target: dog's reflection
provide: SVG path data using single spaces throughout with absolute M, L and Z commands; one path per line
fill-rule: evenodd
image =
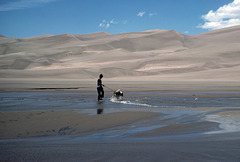
M 100 109 L 97 109 L 97 114 L 102 114 L 103 113 L 103 109 L 102 108 L 98 108 Z

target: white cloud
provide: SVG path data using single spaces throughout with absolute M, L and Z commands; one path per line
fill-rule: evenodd
M 139 12 L 137 15 L 137 16 L 142 17 L 146 12 L 144 10 L 143 12 Z
M 17 0 L 19 1 L 10 2 L 0 5 L 0 11 L 7 11 L 16 10 L 23 9 L 27 8 L 36 7 L 43 4 L 53 2 L 57 0 Z
M 109 24 L 105 21 L 107 20 L 102 20 L 102 21 L 99 25 L 99 27 L 104 28 L 108 28 L 110 26 L 106 24 Z
M 111 24 L 118 24 L 118 22 L 113 19 L 109 21 L 105 20 L 101 20 L 103 21 L 99 24 L 99 27 L 108 29 L 109 28 Z
M 240 25 L 240 0 L 234 0 L 233 2 L 225 5 L 221 7 L 215 11 L 212 10 L 207 13 L 206 15 L 202 15 L 202 19 L 206 22 L 202 25 L 197 26 L 204 29 L 208 29 L 213 30 L 231 26 Z
M 142 11 L 138 13 L 137 16 L 142 17 L 146 14 L 148 13 L 145 11 Z M 157 15 L 157 13 L 155 13 L 149 12 L 148 14 L 150 18 L 151 17 Z
M 117 24 L 119 23 L 113 20 L 115 19 L 113 19 L 108 23 L 113 24 Z
M 149 17 L 151 17 L 157 15 L 156 13 L 149 13 Z
M 100 27 L 104 27 L 106 25 L 104 23 L 100 23 L 99 26 Z

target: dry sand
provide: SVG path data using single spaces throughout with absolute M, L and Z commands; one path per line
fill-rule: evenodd
M 37 37 L 17 39 L 13 38 L 0 37 L 0 91 L 27 91 L 36 88 L 57 88 L 61 90 L 77 90 L 82 92 L 87 91 L 95 92 L 96 80 L 99 74 L 103 72 L 105 84 L 113 88 L 119 88 L 125 91 L 149 91 L 153 90 L 170 91 L 240 91 L 240 77 L 239 73 L 240 69 L 240 57 L 239 53 L 240 49 L 240 26 L 236 26 L 191 36 L 181 34 L 175 31 L 161 30 L 153 30 L 135 33 L 128 33 L 112 35 L 104 32 L 82 35 L 73 35 L 69 34 L 37 36 Z
M 198 81 L 162 81 L 140 80 L 142 81 L 136 80 L 115 80 L 103 78 L 103 83 L 108 87 L 115 90 L 120 89 L 125 92 L 145 92 L 149 91 L 149 92 L 153 91 L 172 92 L 185 92 L 189 91 L 196 92 L 235 92 L 240 92 L 240 81 L 204 81 L 206 80 Z M 72 91 L 77 92 L 96 92 L 96 79 L 86 79 L 88 80 L 80 79 L 28 79 L 22 78 L 18 79 L 14 78 L 2 78 L 0 81 L 0 91 L 43 91 L 64 91 L 68 92 Z M 105 87 L 105 92 L 112 92 L 112 91 Z
M 135 33 L 128 33 L 112 35 L 104 32 L 82 35 L 73 35 L 69 34 L 37 36 L 37 37 L 17 39 L 13 38 L 0 37 L 0 79 L 10 80 L 14 79 L 21 84 L 21 79 L 30 79 L 49 80 L 54 79 L 60 82 L 65 79 L 75 79 L 79 80 L 90 79 L 96 79 L 100 73 L 104 73 L 104 78 L 110 79 L 110 81 L 148 80 L 149 81 L 206 81 L 239 81 L 240 77 L 239 73 L 240 69 L 240 57 L 239 53 L 240 49 L 240 26 L 227 28 L 196 35 L 184 35 L 175 31 L 161 30 L 153 30 Z M 12 87 L 6 86 L 6 87 L 0 86 L 6 89 Z

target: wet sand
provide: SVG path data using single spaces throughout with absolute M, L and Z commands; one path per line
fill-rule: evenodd
M 121 141 L 105 141 L 101 139 L 96 139 L 92 141 L 84 141 L 72 138 L 58 138 L 60 139 L 43 138 L 23 140 L 13 140 L 6 141 L 2 140 L 0 141 L 1 149 L 1 161 L 142 161 L 140 162 L 149 161 L 192 161 L 203 162 L 218 161 L 222 162 L 225 161 L 238 162 L 240 158 L 239 145 L 240 147 L 239 133 L 232 133 L 230 134 L 221 134 L 213 135 L 195 136 L 173 137 L 169 137 L 157 139 L 144 140 L 144 139 Z
M 240 135 L 240 134 L 227 134 L 223 136 L 219 135 L 215 136 L 193 137 L 171 139 L 171 138 L 156 140 L 144 141 L 146 140 L 130 141 L 114 141 L 108 142 L 99 140 L 97 141 L 79 141 L 66 139 L 38 141 L 1 142 L 1 160 L 20 161 L 229 161 L 238 162 L 240 157 L 239 150 L 240 141 L 235 138 Z
M 200 113 L 190 115 L 182 114 L 177 117 L 173 117 L 149 110 L 138 109 L 134 109 L 98 115 L 91 115 L 79 113 L 69 110 L 55 111 L 34 111 L 12 112 L 0 112 L 1 121 L 0 125 L 1 135 L 0 145 L 1 145 L 0 161 L 4 161 L 160 161 L 239 161 L 240 157 L 240 134 L 239 130 L 228 130 L 226 129 L 234 123 L 239 123 L 239 108 L 223 108 L 224 112 L 219 112 L 219 108 L 214 108 L 194 109 Z M 222 119 L 231 119 L 232 124 L 220 121 Z M 221 131 L 224 129 L 228 131 Z
M 65 110 L 47 110 L 35 111 L 25 110 L 17 112 L 11 111 L 0 112 L 0 142 L 1 148 L 0 161 L 239 161 L 240 157 L 240 135 L 239 131 L 240 115 L 239 113 L 240 107 L 220 107 L 181 108 L 161 109 L 160 113 L 156 108 L 152 107 L 141 109 L 137 108 L 123 109 L 97 115 L 94 109 L 95 115 L 91 115 L 75 110 L 69 110 L 66 106 Z M 167 90 L 162 93 L 152 93 L 156 91 L 145 91 L 142 93 L 137 93 L 136 97 L 148 96 L 149 97 L 181 97 L 200 98 L 209 97 L 217 98 L 220 97 L 232 97 L 239 98 L 238 89 L 227 89 L 233 85 L 221 88 L 231 93 L 223 93 L 215 87 L 211 89 L 214 93 L 201 93 L 203 89 L 194 92 L 194 87 L 190 88 L 189 93 L 173 93 L 174 88 L 168 84 Z M 91 93 L 91 88 L 86 87 L 80 90 L 70 89 L 62 90 L 50 89 L 33 89 L 28 85 L 24 91 L 39 92 L 84 92 L 88 89 Z M 134 87 L 154 88 L 157 85 L 149 84 L 146 86 L 143 84 L 138 84 Z M 120 84 L 119 85 L 126 88 L 134 83 Z M 92 97 L 96 94 L 83 94 L 84 97 Z M 127 90 L 126 97 L 131 95 L 131 90 Z M 76 94 L 69 94 L 69 97 L 76 97 Z M 56 93 L 57 97 L 67 97 Z M 175 114 L 169 115 L 170 111 L 175 112 Z M 199 87 L 204 85 L 197 85 Z
M 39 111 L 17 112 L 0 112 L 0 131 L 1 129 L 0 139 L 11 139 L 22 138 L 54 136 L 82 136 L 91 133 L 95 133 L 102 130 L 128 124 L 133 123 L 137 121 L 147 119 L 156 116 L 160 116 L 161 114 L 149 112 L 121 112 L 108 114 L 96 115 L 81 114 L 71 111 L 55 111 Z

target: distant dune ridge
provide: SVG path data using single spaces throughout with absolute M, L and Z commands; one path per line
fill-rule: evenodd
M 240 26 L 236 26 L 212 31 L 197 35 L 185 35 L 172 30 L 154 30 L 132 33 L 115 34 L 113 35 L 105 32 L 101 32 L 81 35 L 82 34 L 73 35 L 69 34 L 53 35 L 45 35 L 28 38 L 23 38 L 19 39 L 13 38 L 8 38 L 0 35 L 0 74 L 1 78 L 38 78 L 88 79 L 92 79 L 97 77 L 99 73 L 104 73 L 106 78 L 126 78 L 137 78 L 141 77 L 156 80 L 199 80 L 204 79 L 211 80 L 240 80 Z

